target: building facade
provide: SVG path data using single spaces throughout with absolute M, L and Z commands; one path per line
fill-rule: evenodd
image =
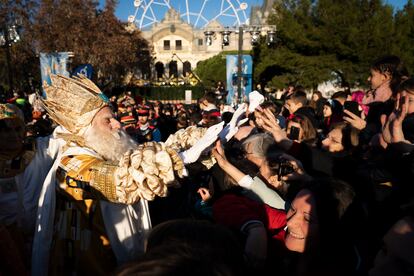
M 152 71 L 153 77 L 157 79 L 183 76 L 195 69 L 199 62 L 214 56 L 223 51 L 238 51 L 238 33 L 233 31 L 228 36 L 228 45 L 223 45 L 223 37 L 222 33 L 226 28 L 217 21 L 213 21 L 203 29 L 195 29 L 190 25 L 181 20 L 180 15 L 176 10 L 170 9 L 161 22 L 153 24 L 151 29 L 142 31 L 143 36 L 153 48 L 154 65 Z M 251 33 L 243 33 L 243 50 L 251 50 Z M 205 31 L 210 31 L 214 33 L 209 37 L 211 45 L 206 42 Z

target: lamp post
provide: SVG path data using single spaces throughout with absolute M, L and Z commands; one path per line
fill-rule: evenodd
M 237 103 L 239 104 L 243 101 L 242 90 L 242 58 L 243 38 L 243 27 L 240 26 L 239 28 L 238 43 L 238 55 L 237 74 L 237 92 L 238 98 Z
M 5 47 L 8 76 L 9 91 L 13 92 L 14 89 L 13 76 L 11 58 L 10 47 L 11 49 L 12 44 L 18 42 L 20 39 L 17 23 L 15 22 L 11 24 L 4 24 L 2 28 L 0 30 L 0 47 Z
M 267 36 L 266 41 L 268 46 L 273 46 L 276 42 L 276 26 L 272 25 L 242 25 L 237 28 L 233 28 L 225 27 L 223 31 L 223 29 L 214 29 L 208 28 L 204 33 L 206 37 L 206 45 L 211 47 L 214 32 L 218 32 L 222 34 L 222 46 L 228 46 L 230 42 L 229 40 L 229 36 L 232 31 L 238 33 L 238 40 L 237 71 L 237 103 L 239 104 L 243 101 L 242 88 L 242 66 L 243 54 L 242 56 L 243 48 L 243 34 L 245 31 L 250 32 L 251 36 L 251 45 L 257 45 L 260 40 L 260 36 Z

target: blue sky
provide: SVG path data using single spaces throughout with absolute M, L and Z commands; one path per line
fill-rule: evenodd
M 127 21 L 129 15 L 133 15 L 135 13 L 134 0 L 119 0 L 119 3 L 116 12 L 117 17 L 123 21 Z M 220 6 L 221 0 L 207 0 L 203 14 L 207 19 L 210 19 L 218 14 L 220 10 Z M 253 5 L 261 5 L 263 1 L 261 0 L 231 0 L 231 2 L 235 4 L 243 2 L 247 3 L 248 7 L 246 11 L 247 17 L 250 15 L 250 7 Z M 175 8 L 185 14 L 186 4 L 186 0 L 169 0 Z M 203 0 L 187 0 L 189 4 L 190 8 L 190 12 L 200 11 Z M 382 0 L 386 3 L 393 5 L 397 9 L 401 9 L 405 4 L 408 0 Z M 165 13 L 166 9 L 159 5 L 153 5 L 156 19 L 162 18 L 164 13 Z M 226 25 L 232 25 L 232 21 L 233 23 L 235 18 L 223 16 L 217 19 Z M 190 19 L 191 22 L 195 22 L 197 16 L 194 15 L 190 18 L 184 18 L 186 19 Z M 153 19 L 148 19 L 142 23 L 145 24 L 149 23 Z M 101 7 L 105 2 L 105 0 L 99 0 Z M 162 0 L 154 0 L 154 2 L 165 2 Z M 141 0 L 141 2 L 150 2 L 150 0 Z M 202 25 L 203 22 L 199 20 L 198 25 Z M 240 18 L 242 18 L 244 14 L 240 14 Z M 137 18 L 141 18 L 138 15 Z

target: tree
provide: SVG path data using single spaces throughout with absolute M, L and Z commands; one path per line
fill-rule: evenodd
M 127 72 L 132 71 L 137 68 L 139 63 L 143 64 L 148 63 L 149 57 L 148 45 L 138 31 L 129 32 L 124 24 L 119 21 L 114 14 L 117 1 L 111 0 L 106 2 L 105 8 L 101 11 L 97 10 L 98 1 L 86 0 L 42 0 L 34 29 L 37 39 L 39 52 L 69 51 L 74 52 L 73 65 L 88 63 L 92 65 L 100 78 L 111 79 L 120 84 L 122 78 Z
M 406 4 L 402 10 L 397 12 L 395 16 L 395 32 L 393 38 L 394 43 L 393 47 L 393 51 L 396 55 L 400 56 L 405 63 L 408 68 L 410 73 L 413 74 L 414 72 L 414 5 L 412 0 L 408 0 L 407 4 Z
M 98 0 L 0 0 L 0 27 L 4 28 L 12 18 L 20 18 L 21 40 L 10 47 L 12 69 L 8 68 L 6 61 L 6 51 L 1 48 L 0 55 L 0 84 L 8 89 L 7 74 L 9 69 L 14 78 L 15 87 L 21 90 L 33 89 L 35 85 L 40 86 L 39 52 L 72 51 L 75 55 L 72 61 L 73 66 L 85 63 L 90 63 L 101 78 L 110 79 L 118 83 L 126 72 L 134 72 L 139 69 L 148 75 L 151 61 L 150 50 L 146 42 L 142 37 L 139 31 L 126 28 L 126 24 L 119 21 L 114 14 L 117 1 L 113 0 L 107 0 L 103 10 L 98 10 Z
M 314 3 L 308 0 L 288 0 L 275 3 L 274 8 L 276 12 L 270 16 L 269 23 L 277 26 L 279 43 L 277 47 L 268 48 L 262 40 L 261 46 L 254 48 L 255 64 L 254 80 L 263 83 L 269 82 L 276 87 L 281 88 L 290 83 L 300 84 L 306 87 L 314 87 L 319 83 L 329 78 L 331 74 L 330 68 L 335 62 L 335 57 L 330 53 L 324 51 L 320 36 L 322 35 L 314 19 Z
M 215 87 L 218 81 L 224 81 L 226 78 L 226 61 L 225 54 L 219 54 L 215 56 L 200 62 L 196 67 L 195 72 L 199 77 L 204 85 L 208 87 Z
M 5 47 L 0 50 L 0 85 L 9 90 L 8 77 L 8 70 L 10 70 L 14 80 L 14 87 L 18 89 L 33 89 L 33 83 L 36 83 L 36 77 L 40 74 L 33 74 L 38 72 L 39 64 L 34 51 L 33 44 L 34 39 L 32 29 L 33 18 L 37 10 L 37 3 L 33 0 L 21 0 L 17 1 L 5 0 L 0 0 L 0 27 L 3 29 L 12 24 L 17 23 L 20 34 L 20 39 L 17 43 L 13 43 L 9 48 Z M 11 68 L 8 67 L 6 57 L 6 51 L 10 50 L 10 58 Z
M 319 83 L 332 79 L 332 72 L 341 77 L 343 86 L 364 84 L 369 70 L 370 63 L 379 56 L 393 53 L 394 42 L 391 38 L 394 34 L 393 9 L 388 5 L 384 5 L 381 0 L 351 0 L 347 1 L 335 0 L 321 0 L 317 1 L 305 0 L 284 0 L 276 2 L 274 6 L 275 12 L 269 17 L 269 23 L 277 26 L 279 43 L 277 47 L 272 49 L 267 49 L 263 43 L 255 49 L 255 82 L 270 82 L 278 87 L 282 87 L 291 82 L 295 82 L 309 88 L 315 88 Z M 401 37 L 407 37 L 405 32 Z

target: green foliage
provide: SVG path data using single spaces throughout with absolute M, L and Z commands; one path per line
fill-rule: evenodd
M 395 18 L 395 29 L 394 40 L 400 42 L 393 45 L 393 52 L 397 55 L 401 57 L 404 61 L 407 67 L 411 69 L 410 72 L 413 73 L 414 71 L 414 5 L 412 0 L 408 0 L 408 1 L 404 8 L 400 11 L 396 13 Z
M 131 32 L 127 30 L 125 25 L 114 14 L 118 0 L 107 0 L 103 9 L 98 9 L 98 0 L 0 0 L 0 30 L 5 25 L 10 23 L 11 17 L 15 16 L 21 19 L 20 25 L 21 29 L 21 40 L 10 47 L 12 69 L 7 68 L 5 51 L 0 51 L 0 85 L 7 87 L 7 71 L 11 69 L 15 88 L 26 91 L 34 86 L 40 86 L 39 52 L 71 51 L 75 54 L 70 63 L 74 67 L 80 64 L 90 63 L 102 82 L 110 80 L 116 84 L 121 83 L 125 74 L 129 72 L 134 72 L 138 68 L 145 73 L 148 69 L 151 59 L 147 41 L 143 39 L 139 31 Z
M 381 56 L 389 54 L 395 54 L 401 57 L 407 64 L 412 73 L 414 69 L 414 12 L 413 1 L 409 0 L 404 9 L 394 14 L 392 7 L 385 4 L 380 0 L 320 0 L 316 1 L 306 0 L 282 0 L 275 2 L 274 7 L 275 12 L 269 17 L 269 24 L 276 25 L 279 43 L 275 48 L 268 48 L 264 41 L 254 49 L 254 58 L 255 64 L 254 81 L 264 83 L 269 83 L 277 88 L 281 88 L 292 82 L 310 88 L 316 87 L 319 83 L 332 79 L 332 72 L 336 73 L 341 79 L 343 86 L 365 85 L 369 67 L 372 61 Z
M 195 72 L 199 77 L 202 81 L 205 86 L 210 87 L 214 87 L 217 81 L 222 81 L 226 79 L 226 60 L 225 55 L 220 54 L 206 60 L 200 62 L 195 70 Z
M 221 81 L 225 83 L 226 77 L 226 55 L 236 55 L 238 51 L 227 51 L 219 54 L 203 61 L 199 62 L 195 71 L 195 72 L 199 77 L 202 81 L 204 86 L 209 87 L 215 87 L 217 82 Z M 249 54 L 251 53 L 243 50 L 243 54 Z

